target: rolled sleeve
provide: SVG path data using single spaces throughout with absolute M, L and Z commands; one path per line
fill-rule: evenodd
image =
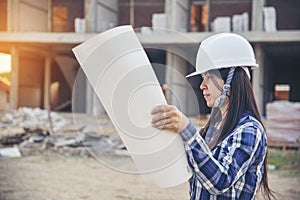
M 184 142 L 186 142 L 190 140 L 190 139 L 194 137 L 197 132 L 196 127 L 190 122 L 192 121 L 190 121 L 187 127 L 179 133 L 181 136 Z

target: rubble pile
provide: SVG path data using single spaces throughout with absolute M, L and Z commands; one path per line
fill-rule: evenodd
M 266 109 L 267 119 L 265 123 L 268 137 L 268 142 L 270 146 L 292 147 L 299 148 L 300 130 L 300 103 L 296 102 L 280 101 L 276 101 L 271 103 L 268 103 Z
M 5 113 L 1 120 L 0 124 L 0 128 L 15 127 L 15 126 L 20 127 L 29 128 L 27 129 L 42 128 L 46 128 L 50 127 L 51 123 L 50 125 L 49 117 L 51 118 L 51 122 L 54 126 L 54 130 L 56 130 L 63 126 L 71 124 L 70 123 L 70 122 L 60 115 L 54 112 L 47 113 L 49 112 L 47 110 L 43 110 L 39 108 L 32 108 L 22 107 L 17 110 L 15 110 L 10 113 Z
M 112 133 L 108 134 L 86 130 L 84 125 L 78 128 L 73 125 L 71 120 L 66 119 L 63 115 L 54 112 L 50 112 L 46 110 L 42 110 L 38 108 L 28 108 L 24 107 L 5 114 L 0 118 L 0 141 L 3 148 L 0 148 L 0 157 L 9 157 L 6 152 L 16 152 L 16 148 L 20 150 L 22 156 L 35 155 L 40 154 L 58 156 L 80 156 L 85 157 L 90 156 L 90 152 L 96 150 L 108 154 L 117 154 L 122 151 L 122 155 L 126 155 L 126 150 L 117 133 Z M 11 155 L 20 155 L 15 153 L 14 153 Z

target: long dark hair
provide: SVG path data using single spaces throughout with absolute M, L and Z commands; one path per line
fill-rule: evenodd
M 246 111 L 249 111 L 253 117 L 254 117 L 260 122 L 265 130 L 258 110 L 250 80 L 245 72 L 242 68 L 238 67 L 235 70 L 231 84 L 229 96 L 229 104 L 228 108 L 220 134 L 213 146 L 210 146 L 211 149 L 215 148 L 219 143 L 223 141 L 230 132 L 234 130 L 241 118 L 243 113 Z M 270 200 L 272 196 L 272 198 L 276 199 L 273 192 L 270 188 L 268 184 L 267 167 L 267 152 L 266 154 L 264 164 L 264 172 L 261 184 L 261 188 L 263 192 L 264 198 Z M 212 108 L 211 116 L 205 126 L 202 130 L 201 135 L 204 137 L 210 125 L 213 125 L 216 121 L 220 121 L 222 117 L 219 108 Z M 225 83 L 230 68 L 222 68 L 224 69 L 208 71 L 209 72 L 221 77 Z

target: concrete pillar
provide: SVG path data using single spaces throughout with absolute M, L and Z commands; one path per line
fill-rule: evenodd
M 85 0 L 85 10 L 86 10 L 85 14 L 85 18 L 87 22 L 87 31 L 90 32 L 97 32 L 97 0 Z M 92 115 L 93 113 L 93 107 L 94 103 L 93 94 L 93 89 L 85 75 L 84 77 L 80 75 L 79 74 L 80 77 L 79 78 L 86 82 L 85 83 L 83 87 L 85 91 L 81 91 L 81 93 L 85 94 L 85 98 L 84 103 L 85 101 L 85 107 L 84 109 L 87 114 Z M 76 97 L 79 92 L 80 91 L 76 90 L 76 94 L 72 96 L 75 98 L 76 98 L 75 100 L 77 103 L 77 98 Z M 78 110 L 78 108 L 76 108 L 75 112 L 79 111 Z M 78 72 L 83 74 L 83 71 L 79 70 L 82 72 Z M 77 74 L 76 81 L 77 83 L 77 80 L 78 76 Z M 75 84 L 78 85 L 78 83 Z
M 47 12 L 47 30 L 48 32 L 52 32 L 52 0 L 48 0 L 47 4 L 48 2 L 47 9 L 48 7 Z
M 187 74 L 187 56 L 184 56 L 184 53 L 179 55 L 176 53 L 179 49 L 175 47 L 171 47 L 173 48 L 169 48 L 166 54 L 167 58 L 166 59 L 166 65 L 168 66 L 166 70 L 166 83 L 169 88 L 167 92 L 167 99 L 168 103 L 178 106 L 179 109 L 186 114 L 191 114 L 187 112 L 193 109 L 189 109 L 189 106 L 194 106 L 189 103 L 189 98 L 188 94 L 190 94 L 188 90 L 187 83 L 183 77 Z M 166 0 L 165 7 L 165 12 L 167 16 L 167 28 L 173 30 L 181 32 L 185 32 L 188 30 L 189 22 L 189 14 L 190 0 Z
M 19 13 L 19 0 L 10 0 L 8 1 L 7 2 L 7 31 L 9 32 L 13 32 L 18 31 L 18 27 L 19 21 L 18 23 Z
M 255 44 L 254 48 L 256 56 L 257 61 L 259 65 L 259 68 L 253 71 L 253 86 L 254 92 L 260 113 L 262 115 L 264 115 L 264 76 L 265 68 L 264 64 L 265 64 L 264 52 L 260 44 Z M 252 0 L 252 12 L 251 27 L 252 31 L 263 31 L 263 8 L 265 4 L 265 0 Z
M 101 32 L 109 29 L 115 27 L 118 23 L 118 0 L 102 0 L 100 1 L 96 1 L 96 15 L 97 23 L 96 21 L 97 30 L 95 31 L 100 32 Z
M 43 101 L 44 109 L 48 110 L 52 109 L 50 107 L 50 91 L 51 75 L 51 68 L 52 58 L 49 56 L 48 55 L 45 59 L 45 63 L 44 68 L 45 66 L 44 73 L 44 92 Z
M 206 13 L 207 17 L 207 22 L 205 26 L 205 32 L 209 32 L 210 22 L 210 12 L 211 8 L 210 10 L 211 6 L 211 0 L 206 0 L 206 4 L 207 8 L 206 12 L 208 13 Z
M 86 80 L 86 87 L 85 85 L 86 91 L 86 105 L 85 109 L 86 113 L 92 116 L 97 116 L 105 114 L 105 110 L 103 106 L 97 96 L 89 82 L 87 78 L 85 76 Z
M 265 66 L 264 65 L 265 62 L 264 61 L 265 57 L 264 52 L 260 44 L 255 44 L 254 48 L 256 56 L 256 59 L 259 65 L 259 68 L 254 70 L 253 69 L 253 74 L 252 81 L 254 93 L 259 111 L 262 116 L 264 113 L 264 70 Z
M 265 0 L 252 0 L 252 13 L 251 26 L 251 30 L 254 31 L 263 31 L 263 8 L 265 4 Z
M 97 3 L 96 5 L 97 0 L 85 0 L 84 7 L 85 5 L 84 11 L 85 9 L 85 18 L 87 23 L 86 28 L 87 28 L 87 32 L 97 32 Z
M 72 111 L 77 113 L 77 112 L 81 113 L 85 113 L 86 112 L 87 98 L 86 92 L 87 90 L 86 83 L 87 85 L 86 78 L 86 77 L 84 73 L 81 69 L 79 69 L 76 75 L 75 82 L 74 80 L 74 85 L 72 88 Z
M 19 51 L 17 47 L 13 46 L 11 49 L 11 53 L 10 51 L 12 58 L 11 63 L 12 67 L 11 74 L 11 81 L 10 98 L 10 109 L 16 109 L 18 106 L 18 97 L 19 79 Z
M 75 102 L 75 107 L 72 111 L 79 112 L 84 110 L 87 114 L 92 115 L 93 113 L 93 107 L 94 103 L 93 94 L 93 89 L 88 80 L 84 74 L 84 72 L 80 69 L 76 77 L 76 88 L 73 94 L 73 102 Z M 87 32 L 91 32 L 92 33 L 97 32 L 97 0 L 85 0 L 84 4 L 85 8 L 85 18 L 87 22 Z M 84 104 L 84 108 L 82 109 L 78 107 L 80 103 L 78 102 L 83 102 Z M 81 99 L 77 97 L 79 96 L 78 95 L 82 94 L 86 95 L 83 97 L 86 99 L 79 100 Z M 80 82 L 85 82 L 81 86 Z
M 169 103 L 175 105 L 183 111 L 187 111 L 187 105 L 186 98 L 187 100 L 186 82 L 181 78 L 186 75 L 186 61 L 180 57 L 180 56 L 173 53 L 168 52 L 167 55 L 167 60 L 166 79 L 166 83 L 169 88 L 166 95 Z
M 93 113 L 94 98 L 93 97 L 94 94 L 93 89 L 89 82 L 87 78 L 86 79 L 86 104 L 85 109 L 87 114 L 92 115 Z
M 188 30 L 189 23 L 188 18 L 189 20 L 189 10 L 190 4 L 189 0 L 166 0 L 165 5 L 165 12 L 167 16 L 167 28 L 178 31 L 185 32 Z
M 88 32 L 102 32 L 111 28 L 115 27 L 118 23 L 118 0 L 103 0 L 99 1 L 95 0 L 85 0 L 85 11 L 86 9 L 85 17 L 87 21 L 87 28 Z M 94 96 L 95 94 L 88 80 L 85 77 L 85 91 L 86 89 L 85 109 L 86 113 L 92 115 L 104 114 L 105 111 L 100 101 Z

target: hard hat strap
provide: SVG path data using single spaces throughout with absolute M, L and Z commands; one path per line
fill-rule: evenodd
M 241 67 L 246 73 L 249 79 L 251 80 L 251 77 L 248 67 Z
M 214 107 L 218 107 L 218 108 L 222 107 L 225 103 L 226 99 L 226 95 L 229 90 L 230 90 L 230 86 L 233 76 L 234 72 L 236 68 L 237 67 L 231 67 L 229 72 L 225 83 L 223 87 L 223 90 L 221 96 L 217 99 L 216 100 L 214 104 Z

